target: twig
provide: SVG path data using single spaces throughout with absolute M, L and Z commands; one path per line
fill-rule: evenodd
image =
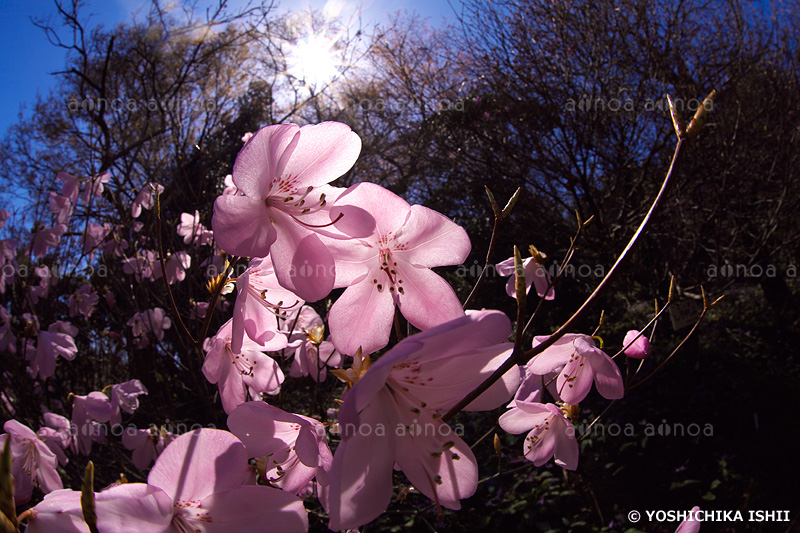
M 445 422 L 450 419 L 484 392 L 517 363 L 529 360 L 551 346 L 564 335 L 571 330 L 596 302 L 614 279 L 636 243 L 643 234 L 653 217 L 656 210 L 663 200 L 670 185 L 676 166 L 682 155 L 684 147 L 683 140 L 679 138 L 668 170 L 661 187 L 647 214 L 625 248 L 607 274 L 594 291 L 574 314 L 554 333 L 534 348 L 525 352 L 520 352 L 515 348 L 510 357 L 483 382 L 447 412 L 442 418 Z

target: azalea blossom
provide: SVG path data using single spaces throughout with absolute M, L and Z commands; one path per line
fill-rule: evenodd
M 191 257 L 186 251 L 179 251 L 173 254 L 169 254 L 165 259 L 164 264 L 167 281 L 171 285 L 186 278 L 185 270 L 191 267 Z M 163 274 L 160 261 L 155 253 L 151 256 L 152 262 L 150 268 L 152 275 L 152 279 L 156 280 L 161 278 Z
M 280 349 L 286 346 L 286 338 L 278 332 L 278 320 L 294 310 L 299 309 L 304 303 L 298 296 L 280 285 L 271 262 L 267 259 L 258 258 L 251 261 L 248 267 L 236 280 L 237 294 L 232 321 L 232 350 L 237 353 L 241 351 L 245 334 L 258 344 L 271 345 L 277 342 L 281 343 Z M 279 341 L 273 340 L 278 336 L 284 337 Z
M 90 221 L 88 222 L 84 233 L 82 237 L 83 243 L 83 252 L 90 254 L 90 257 L 93 257 L 94 250 L 104 241 L 111 231 L 112 227 L 107 223 L 100 225 Z
M 228 427 L 245 445 L 249 456 L 257 459 L 257 465 L 260 474 L 264 479 L 290 493 L 300 495 L 315 476 L 321 485 L 328 485 L 328 474 L 332 465 L 333 457 L 328 446 L 326 432 L 322 424 L 316 420 L 299 415 L 288 413 L 263 402 L 247 402 L 237 407 L 228 417 Z
M 48 331 L 39 331 L 35 351 L 28 351 L 27 356 L 30 362 L 30 368 L 34 377 L 38 374 L 43 380 L 51 377 L 55 373 L 56 361 L 59 356 L 68 360 L 73 360 L 78 352 L 74 337 L 79 330 L 68 322 L 56 321 L 48 327 Z
M 342 366 L 343 358 L 335 349 L 331 342 L 324 340 L 325 327 L 321 318 L 311 306 L 304 306 L 297 312 L 291 313 L 279 321 L 281 325 L 281 331 L 287 334 L 289 343 L 287 348 L 294 350 L 294 354 L 290 371 L 290 377 L 310 376 L 314 381 L 323 382 L 326 378 L 326 367 L 337 368 Z
M 651 345 L 649 339 L 638 330 L 632 330 L 627 332 L 622 345 L 625 346 L 624 352 L 628 357 L 638 359 L 645 359 L 649 357 L 651 350 Z
M 361 183 L 351 187 L 339 197 L 331 212 L 336 228 L 352 238 L 346 241 L 335 241 L 330 245 L 336 256 L 336 287 L 349 287 L 331 308 L 328 321 L 334 346 L 342 354 L 353 355 L 359 347 L 367 354 L 385 347 L 388 342 L 396 307 L 414 327 L 424 330 L 464 315 L 459 299 L 448 283 L 430 269 L 435 267 L 462 263 L 472 247 L 465 230 L 441 214 L 420 205 L 411 206 L 400 197 L 375 184 Z
M 39 258 L 45 255 L 49 249 L 56 248 L 59 244 L 63 235 L 67 230 L 66 224 L 58 223 L 52 227 L 46 228 L 39 228 L 35 233 L 30 248 L 31 252 L 35 258 Z
M 107 172 L 90 178 L 84 183 L 84 186 L 80 196 L 81 200 L 84 204 L 88 203 L 90 198 L 93 196 L 97 197 L 101 197 L 105 189 L 104 185 L 110 181 L 111 175 Z
M 245 145 L 239 153 L 234 164 L 232 182 L 244 195 L 224 194 L 215 200 L 212 226 L 216 241 L 228 254 L 250 257 L 270 257 L 281 285 L 308 301 L 316 301 L 327 295 L 333 287 L 335 273 L 333 257 L 316 233 L 323 226 L 330 225 L 329 206 L 339 192 L 327 184 L 347 172 L 355 163 L 361 148 L 360 138 L 344 123 L 326 122 L 301 128 L 292 124 L 273 125 L 259 130 Z M 304 274 L 309 269 L 312 275 Z
M 126 382 L 117 384 L 111 386 L 111 404 L 113 408 L 112 414 L 109 420 L 112 425 L 121 424 L 121 410 L 131 414 L 139 407 L 139 401 L 138 396 L 148 394 L 146 387 L 137 379 L 133 379 Z
M 101 424 L 109 421 L 113 413 L 114 409 L 107 396 L 101 392 L 95 391 L 83 396 L 73 395 L 72 423 L 72 441 L 69 448 L 75 453 L 89 455 L 91 451 L 92 441 L 104 441 L 105 433 Z
M 177 438 L 177 435 L 171 433 L 162 428 L 158 428 L 152 426 L 148 429 L 136 429 L 130 428 L 126 429 L 122 436 L 122 443 L 125 448 L 133 451 L 132 458 L 134 465 L 143 470 L 150 466 L 170 443 Z
M 16 260 L 16 250 L 19 245 L 18 241 L 12 238 L 0 240 L 0 294 L 5 294 L 6 285 L 13 283 L 14 277 L 18 270 L 18 264 Z
M 68 299 L 69 312 L 70 316 L 75 316 L 80 314 L 88 318 L 91 314 L 95 306 L 99 300 L 99 296 L 92 288 L 90 284 L 84 284 L 74 293 Z
M 156 195 L 164 192 L 164 186 L 159 184 L 147 183 L 139 192 L 132 203 L 131 212 L 132 218 L 138 218 L 141 214 L 143 209 L 151 210 L 155 204 Z
M 0 351 L 7 351 L 12 354 L 16 353 L 16 337 L 11 328 L 11 314 L 2 306 L 0 306 Z M 2 285 L 0 282 L 0 288 Z
M 440 417 L 440 413 L 452 407 L 485 379 L 510 356 L 513 346 L 506 341 L 511 328 L 509 319 L 500 311 L 478 311 L 404 339 L 370 367 L 368 356 L 357 354 L 353 368 L 346 371 L 330 371 L 349 384 L 338 416 L 342 439 L 335 454 L 328 488 L 323 488 L 322 500 L 330 516 L 330 528 L 334 530 L 353 528 L 371 521 L 383 512 L 392 499 L 392 468 L 403 471 L 413 486 L 439 505 L 453 509 L 460 509 L 460 500 L 473 494 L 477 485 L 477 463 L 468 445 Z M 489 410 L 509 399 L 519 383 L 519 369 L 515 367 L 468 406 L 466 410 Z
M 585 398 L 594 382 L 599 393 L 607 399 L 618 399 L 624 396 L 624 383 L 619 369 L 612 359 L 595 345 L 593 339 L 587 335 L 577 334 L 567 334 L 529 361 L 527 367 L 534 374 L 542 376 L 554 372 L 558 372 L 555 389 L 557 396 L 566 403 L 577 404 Z M 536 336 L 533 342 L 534 348 L 549 336 Z
M 286 338 L 281 334 L 276 335 L 263 345 L 244 335 L 241 350 L 233 350 L 232 320 L 228 320 L 220 329 L 214 339 L 207 339 L 204 345 L 207 355 L 202 370 L 209 382 L 218 386 L 223 407 L 226 413 L 231 413 L 235 407 L 246 401 L 248 389 L 252 397 L 257 397 L 261 393 L 273 395 L 278 393 L 284 380 L 284 375 L 276 361 L 263 352 L 276 351 L 286 346 Z
M 533 246 L 531 248 L 533 256 L 523 260 L 523 266 L 526 284 L 526 293 L 529 293 L 532 286 L 535 286 L 538 296 L 547 300 L 554 300 L 554 290 L 551 277 L 542 263 L 543 257 Z M 507 293 L 511 298 L 516 298 L 516 285 L 514 256 L 496 265 L 496 270 L 499 275 L 504 276 L 510 276 L 506 286 Z
M 66 224 L 73 212 L 74 206 L 70 198 L 66 197 L 54 192 L 49 192 L 49 208 L 56 216 L 56 221 L 61 224 Z
M 572 421 L 565 414 L 573 412 L 573 406 L 566 404 L 560 407 L 550 403 L 546 404 L 528 401 L 514 400 L 510 409 L 499 418 L 499 424 L 502 429 L 513 434 L 517 434 L 529 431 L 524 443 L 524 457 L 537 466 L 541 466 L 553 456 L 557 465 L 569 470 L 576 470 L 578 463 L 578 446 Z
M 37 435 L 28 427 L 15 420 L 7 420 L 3 427 L 7 434 L 0 435 L 0 447 L 4 446 L 6 439 L 10 439 L 10 447 L 12 458 L 12 473 L 14 480 L 14 497 L 16 505 L 21 505 L 30 499 L 35 485 L 39 486 L 42 492 L 46 493 L 63 488 L 62 482 L 56 470 L 57 464 L 57 458 L 44 442 L 38 439 Z
M 43 414 L 45 426 L 41 427 L 37 432 L 37 437 L 44 442 L 57 458 L 60 465 L 65 465 L 69 462 L 63 450 L 69 447 L 71 442 L 72 437 L 70 421 L 66 418 L 60 415 L 48 412 Z
M 80 189 L 80 185 L 81 179 L 63 171 L 57 174 L 56 178 L 63 182 L 61 193 L 64 196 L 70 199 L 73 204 L 76 205 Z
M 98 531 L 145 531 L 151 533 L 223 533 L 231 531 L 250 533 L 263 532 L 266 524 L 270 530 L 292 533 L 308 531 L 308 518 L 302 501 L 292 494 L 269 487 L 246 484 L 251 477 L 245 446 L 231 433 L 213 429 L 199 429 L 180 436 L 164 449 L 148 475 L 147 483 L 125 483 L 95 494 Z M 26 530 L 30 533 L 61 531 L 89 532 L 89 528 L 83 520 L 80 502 L 81 493 L 77 491 L 56 491 L 34 508 Z
M 140 313 L 136 313 L 126 324 L 132 328 L 132 332 L 135 338 L 134 342 L 137 348 L 145 348 L 150 344 L 146 333 L 152 333 L 159 341 L 163 340 L 165 330 L 171 328 L 171 320 L 162 308 L 157 307 Z
M 194 242 L 201 245 L 207 244 L 213 239 L 213 232 L 206 229 L 204 225 L 200 223 L 200 218 L 199 211 L 196 210 L 194 214 L 184 213 L 181 214 L 181 222 L 177 228 L 177 234 L 183 238 L 185 245 Z

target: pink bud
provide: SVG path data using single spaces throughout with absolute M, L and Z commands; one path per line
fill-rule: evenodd
M 628 357 L 638 359 L 645 359 L 649 357 L 651 350 L 650 342 L 646 336 L 641 334 L 638 330 L 630 330 L 626 335 L 622 344 L 627 347 L 624 351 Z

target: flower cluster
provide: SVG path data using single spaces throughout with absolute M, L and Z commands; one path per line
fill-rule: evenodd
M 507 404 L 498 425 L 509 433 L 526 433 L 523 456 L 540 467 L 552 457 L 556 464 L 572 471 L 578 466 L 578 447 L 573 422 L 593 385 L 605 399 L 621 399 L 625 387 L 618 365 L 586 335 L 536 336 L 533 349 L 546 341 L 550 346 L 519 366 L 522 345 L 509 342 L 513 325 L 502 311 L 464 310 L 454 289 L 434 268 L 462 264 L 472 249 L 466 230 L 444 215 L 406 201 L 378 184 L 358 183 L 345 189 L 330 184 L 353 168 L 362 146 L 359 136 L 344 124 L 328 122 L 300 127 L 292 124 L 269 126 L 247 136 L 214 207 L 209 230 L 198 211 L 181 214 L 175 232 L 187 249 L 163 255 L 138 220 L 146 210 L 157 209 L 164 186 L 147 183 L 129 204 L 133 228 L 87 222 L 81 237 L 84 255 L 114 262 L 132 284 L 160 280 L 168 292 L 199 265 L 215 271 L 209 282 L 210 301 L 192 301 L 195 329 L 164 307 L 130 308 L 125 332 L 107 332 L 108 338 L 124 339 L 130 354 L 143 349 L 169 355 L 161 347 L 168 333 L 203 331 L 192 344 L 203 354 L 202 375 L 218 389 L 230 432 L 201 428 L 179 436 L 164 427 L 134 428 L 121 437 L 135 467 L 150 470 L 146 483 L 117 484 L 94 493 L 95 516 L 86 515 L 80 491 L 64 490 L 56 466 L 67 462 L 66 453 L 89 455 L 94 443 L 106 440 L 105 424 L 120 426 L 124 415 L 133 415 L 147 389 L 137 378 L 82 395 L 71 394 L 72 420 L 48 412 L 38 433 L 15 420 L 6 421 L 0 443 L 9 443 L 18 505 L 30 499 L 36 487 L 47 496 L 27 513 L 28 531 L 89 531 L 93 520 L 100 531 L 262 531 L 265 524 L 278 531 L 304 531 L 309 521 L 301 498 L 317 497 L 332 530 L 357 528 L 379 517 L 391 503 L 395 470 L 403 473 L 412 487 L 440 508 L 456 509 L 478 489 L 478 463 L 462 433 L 448 424 L 451 411 L 490 411 Z M 11 328 L 14 318 L 0 306 L 0 346 L 12 353 L 21 345 L 31 376 L 43 382 L 55 375 L 58 359 L 73 361 L 78 355 L 79 328 L 58 320 L 42 327 L 34 314 L 25 315 L 25 336 L 18 342 Z M 101 202 L 112 177 L 106 173 L 83 180 L 62 172 L 63 188 L 48 198 L 54 225 L 38 227 L 27 252 L 36 259 L 58 245 L 78 205 Z M 270 405 L 289 379 L 307 379 L 316 389 L 332 375 L 344 384 L 328 422 Z M 511 276 L 506 293 L 516 299 L 520 278 L 544 300 L 555 298 L 554 281 L 543 267 L 544 256 L 531 246 L 532 257 L 515 267 L 513 258 L 496 265 L 499 273 Z M 88 282 L 70 287 L 69 316 L 87 322 L 101 305 L 117 306 L 112 294 Z M 25 295 L 31 307 L 47 299 L 59 280 L 57 273 L 37 267 L 38 282 Z M 625 353 L 632 358 L 647 358 L 652 347 L 638 331 L 625 337 Z M 208 334 L 223 295 L 230 295 L 231 317 Z M 0 240 L 0 260 L 12 265 L 18 243 Z M 208 260 L 192 260 L 193 253 L 204 247 Z M 230 277 L 239 260 L 242 271 Z

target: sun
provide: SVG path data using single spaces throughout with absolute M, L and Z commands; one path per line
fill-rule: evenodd
M 292 76 L 300 81 L 311 90 L 320 89 L 332 81 L 340 73 L 341 59 L 337 58 L 336 41 L 321 33 L 313 33 L 305 37 L 301 38 L 291 45 L 291 48 L 286 58 L 287 64 L 287 72 Z

